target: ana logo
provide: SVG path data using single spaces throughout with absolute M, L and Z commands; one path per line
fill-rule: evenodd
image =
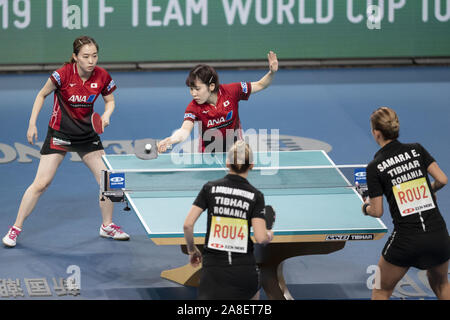
M 365 177 L 366 177 L 366 172 L 356 172 L 355 175 L 357 177 L 362 177 L 360 178 Z
M 225 118 L 224 117 L 220 117 L 222 118 L 209 120 L 208 121 L 207 127 L 210 127 L 221 124 L 221 123 L 225 122 Z
M 76 103 L 92 103 L 94 100 L 96 96 L 96 95 L 85 96 L 77 95 L 72 95 L 68 100 L 68 101 Z
M 222 117 L 210 120 L 208 120 L 207 128 L 212 127 L 213 127 L 221 124 L 227 121 L 229 121 L 231 120 L 233 115 L 233 111 L 229 111 L 231 112 L 227 113 L 226 117 Z

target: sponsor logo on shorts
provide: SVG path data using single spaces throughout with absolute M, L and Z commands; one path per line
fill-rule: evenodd
M 54 137 L 51 139 L 53 140 L 53 144 L 58 146 L 71 145 L 71 142 L 69 141 Z

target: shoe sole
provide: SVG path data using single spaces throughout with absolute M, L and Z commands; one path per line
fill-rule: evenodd
M 100 237 L 108 239 L 110 239 L 121 241 L 127 241 L 131 238 L 130 237 L 122 239 L 117 239 L 119 238 L 114 239 L 114 237 L 113 236 L 101 235 L 100 233 Z
M 17 245 L 10 245 L 6 243 L 2 240 L 3 245 L 6 247 L 11 248 L 13 248 Z

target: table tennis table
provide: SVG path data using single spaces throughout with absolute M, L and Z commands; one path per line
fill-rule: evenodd
M 365 216 L 361 212 L 362 199 L 343 170 L 335 165 L 326 152 L 322 151 L 301 150 L 303 151 L 254 152 L 253 157 L 256 164 L 248 177 L 249 182 L 264 193 L 266 205 L 272 205 L 276 212 L 276 220 L 273 228 L 274 238 L 270 245 L 255 245 L 255 256 L 261 271 L 261 283 L 269 299 L 292 299 L 283 276 L 283 261 L 294 256 L 331 253 L 343 248 L 347 241 L 357 240 L 364 241 L 381 239 L 388 230 L 381 219 Z M 157 245 L 181 245 L 181 250 L 187 254 L 183 230 L 183 223 L 194 200 L 204 183 L 221 178 L 226 174 L 226 153 L 209 154 L 173 152 L 159 155 L 155 160 L 142 160 L 131 154 L 115 155 L 104 155 L 103 160 L 107 167 L 102 193 L 115 192 L 123 193 L 123 200 L 130 204 L 143 226 L 149 238 Z M 181 267 L 162 271 L 161 277 L 185 285 L 198 286 L 201 265 L 197 269 L 187 264 Z M 203 213 L 195 225 L 194 234 L 195 243 L 202 249 L 206 231 L 207 214 Z

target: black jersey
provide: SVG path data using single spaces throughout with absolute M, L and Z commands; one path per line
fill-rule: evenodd
M 204 185 L 193 204 L 205 210 L 208 209 L 207 226 L 207 231 L 205 239 L 204 252 L 204 264 L 213 263 L 217 265 L 230 263 L 230 252 L 232 255 L 232 264 L 254 264 L 253 251 L 253 243 L 250 237 L 251 218 L 260 218 L 264 219 L 264 212 L 265 204 L 263 194 L 249 183 L 245 178 L 234 174 L 229 174 L 219 180 L 209 182 Z
M 418 143 L 410 144 L 403 144 L 397 140 L 393 140 L 378 151 L 375 155 L 374 160 L 369 163 L 367 167 L 367 181 L 369 197 L 374 197 L 386 195 L 395 230 L 399 232 L 424 232 L 440 230 L 446 227 L 445 222 L 441 214 L 437 205 L 435 196 L 431 189 L 431 184 L 427 172 L 428 166 L 435 161 L 425 148 Z

